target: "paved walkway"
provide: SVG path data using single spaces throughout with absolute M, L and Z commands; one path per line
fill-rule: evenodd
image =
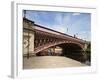
M 64 57 L 58 56 L 40 56 L 36 57 L 30 57 L 28 60 L 25 56 L 23 62 L 23 67 L 24 69 L 28 69 L 41 68 L 55 68 L 68 67 L 73 67 L 86 66 L 86 65 L 72 59 Z

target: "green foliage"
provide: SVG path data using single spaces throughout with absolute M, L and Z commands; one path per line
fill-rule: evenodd
M 87 60 L 89 60 L 90 62 L 91 58 L 91 43 L 89 42 L 86 44 L 88 45 L 86 50 L 85 51 L 85 52 L 87 56 Z

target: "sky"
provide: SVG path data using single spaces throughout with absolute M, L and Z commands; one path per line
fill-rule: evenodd
M 48 11 L 39 11 L 29 10 L 27 11 L 26 12 L 26 18 L 28 18 L 28 19 L 33 21 L 37 24 L 45 27 L 48 28 L 58 31 L 63 33 L 68 34 L 72 36 L 76 35 L 76 37 L 77 37 L 84 40 L 91 41 L 91 15 L 90 13 L 86 13 L 70 12 L 64 12 Z

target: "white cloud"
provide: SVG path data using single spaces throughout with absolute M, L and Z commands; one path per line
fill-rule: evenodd
M 53 27 L 47 27 L 52 29 L 54 30 L 57 31 L 64 33 L 67 33 L 67 27 L 65 27 L 61 25 L 50 25 Z
M 80 13 L 76 12 L 71 15 L 75 16 L 80 15 Z
M 62 18 L 61 14 L 56 14 L 55 17 L 55 23 L 60 24 L 62 24 Z
M 81 31 L 78 35 L 79 38 L 89 41 L 91 41 L 91 32 L 89 31 Z

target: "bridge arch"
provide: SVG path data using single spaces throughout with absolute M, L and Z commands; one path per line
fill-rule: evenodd
M 63 43 L 65 44 L 61 44 L 58 46 L 62 47 L 63 51 L 62 52 L 62 56 L 65 56 L 79 61 L 84 62 L 85 60 L 85 55 L 83 49 L 83 47 L 78 44 L 74 43 Z
M 40 53 L 40 55 L 42 51 L 46 49 L 48 49 L 55 46 L 58 46 L 62 48 L 62 54 L 59 56 L 65 56 L 79 61 L 84 62 L 85 58 L 84 57 L 83 50 L 83 46 L 81 44 L 73 42 L 68 42 L 62 41 L 64 42 L 59 42 L 50 44 L 49 43 L 47 47 L 47 44 L 42 46 L 39 46 L 41 47 L 35 50 L 37 50 L 36 54 Z
M 81 49 L 83 49 L 83 45 L 80 44 L 75 42 L 67 41 L 58 41 L 60 42 L 56 41 L 58 42 L 51 42 L 40 46 L 36 48 L 35 49 L 35 53 L 37 53 L 48 48 L 55 46 L 61 46 L 61 48 L 63 44 L 67 44 L 65 45 L 70 44 L 75 45 L 79 47 Z

